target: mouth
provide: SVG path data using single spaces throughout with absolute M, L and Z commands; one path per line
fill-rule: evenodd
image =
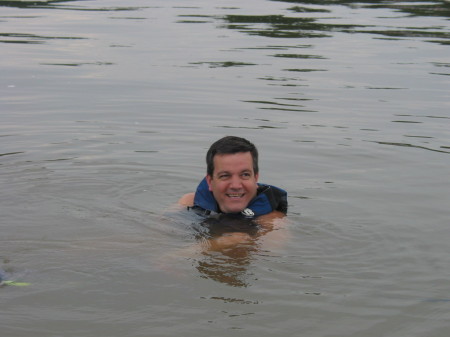
M 238 199 L 242 198 L 245 194 L 246 193 L 229 193 L 225 195 L 228 197 L 234 199 Z

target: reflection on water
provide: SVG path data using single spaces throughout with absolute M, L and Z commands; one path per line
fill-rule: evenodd
M 259 242 L 262 235 L 267 234 L 259 225 L 248 219 L 240 219 L 235 217 L 222 214 L 202 219 L 197 223 L 192 224 L 196 239 L 201 248 L 201 257 L 197 259 L 194 264 L 202 277 L 209 279 L 235 287 L 245 287 L 251 284 L 249 279 L 253 276 L 249 270 L 252 260 L 252 255 L 260 251 Z M 223 240 L 229 241 L 235 238 L 238 240 L 229 245 L 223 243 Z
M 0 3 L 0 7 L 7 7 L 28 8 L 36 8 L 45 7 L 43 8 L 49 7 L 51 8 L 53 4 L 63 3 L 70 2 L 74 2 L 71 0 L 53 0 L 48 1 L 1 1 Z
M 72 5 L 73 3 L 86 0 L 60 0 L 38 1 L 2 1 L 0 3 L 0 7 L 11 7 L 35 9 L 49 9 L 70 10 L 93 11 L 134 11 L 139 10 L 143 8 L 149 8 L 147 7 L 112 7 L 90 8 L 86 7 L 81 4 Z M 60 4 L 69 5 L 67 6 L 63 6 Z
M 234 29 L 254 35 L 259 35 L 267 37 L 282 38 L 328 38 L 332 35 L 318 32 L 333 32 L 377 34 L 392 37 L 404 38 L 411 37 L 422 37 L 429 38 L 448 39 L 450 36 L 448 31 L 441 31 L 441 27 L 423 27 L 421 30 L 415 27 L 391 28 L 386 27 L 384 30 L 376 29 L 372 29 L 373 25 L 336 24 L 324 22 L 327 18 L 326 16 L 314 17 L 290 17 L 281 15 L 248 16 L 244 15 L 228 15 L 223 18 L 229 23 L 226 27 L 230 29 Z M 419 4 L 412 3 L 411 5 L 386 3 L 376 4 L 360 2 L 356 3 L 347 1 L 313 1 L 309 4 L 319 6 L 334 5 L 347 5 L 353 8 L 392 9 L 413 16 L 433 16 L 446 17 L 450 16 L 450 7 L 447 1 L 429 2 L 425 5 L 421 0 Z M 312 8 L 295 6 L 287 10 L 297 13 L 331 13 L 331 11 L 323 8 Z M 306 4 L 308 2 L 300 1 L 279 1 L 284 2 L 289 2 Z M 449 43 L 446 40 L 442 41 L 431 40 L 428 42 L 445 43 Z M 256 24 L 263 24 L 267 26 L 259 28 Z M 329 19 L 337 19 L 330 15 Z
M 235 247 L 226 251 L 221 253 L 211 252 L 205 252 L 204 257 L 196 262 L 196 267 L 202 276 L 203 277 L 234 287 L 247 287 L 250 283 L 250 275 L 248 270 L 251 260 L 250 254 L 255 251 L 253 247 Z
M 43 36 L 31 34 L 15 33 L 0 33 L 0 37 L 5 38 L 2 40 L 0 40 L 0 43 L 9 43 L 40 44 L 45 43 L 46 40 L 53 40 L 57 39 L 66 40 L 71 40 L 84 39 L 80 37 L 69 37 L 47 36 Z
M 210 68 L 225 67 L 239 67 L 243 66 L 256 65 L 256 64 L 247 63 L 239 62 L 227 61 L 223 61 L 225 62 L 195 62 L 190 64 L 196 65 L 200 65 L 205 64 L 209 65 Z
M 450 153 L 450 151 L 445 151 L 444 149 L 448 148 L 449 147 L 441 146 L 441 148 L 442 150 L 434 149 L 423 146 L 414 145 L 407 143 L 400 143 L 382 142 L 378 142 L 379 144 L 388 145 L 398 146 L 405 147 L 410 147 L 415 148 L 422 149 L 444 153 Z M 423 138 L 425 137 L 415 136 L 419 138 Z M 424 138 L 428 138 L 430 137 L 426 137 Z

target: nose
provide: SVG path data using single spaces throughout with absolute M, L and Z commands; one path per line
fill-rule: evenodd
M 230 182 L 230 188 L 235 189 L 240 189 L 242 186 L 242 182 L 240 177 L 238 176 L 233 176 Z

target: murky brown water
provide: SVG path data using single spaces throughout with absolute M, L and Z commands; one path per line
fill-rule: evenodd
M 31 285 L 0 287 L 0 323 L 2 336 L 193 336 L 336 336 L 447 337 L 450 311 L 448 230 L 450 190 L 449 2 L 260 1 L 106 1 L 0 1 L 0 189 L 0 266 L 4 277 Z M 283 228 L 255 241 L 252 245 L 224 253 L 201 253 L 198 239 L 199 219 L 191 214 L 171 209 L 180 195 L 192 191 L 205 173 L 204 155 L 211 142 L 225 134 L 245 136 L 257 144 L 261 154 L 261 181 L 285 188 L 289 193 L 288 222 Z

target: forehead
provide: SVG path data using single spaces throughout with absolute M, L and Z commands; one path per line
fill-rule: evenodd
M 227 171 L 238 171 L 249 170 L 253 171 L 253 161 L 252 156 L 250 152 L 240 152 L 233 154 L 216 154 L 214 157 L 214 172 Z

